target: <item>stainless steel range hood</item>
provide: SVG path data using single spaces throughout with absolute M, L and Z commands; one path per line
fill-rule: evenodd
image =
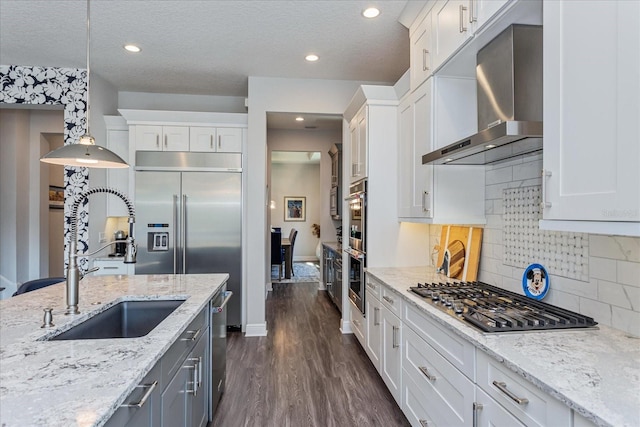
M 478 129 L 484 129 L 476 134 L 422 156 L 422 164 L 482 165 L 503 161 L 513 157 L 542 150 L 542 26 L 516 25 L 510 26 L 480 50 L 477 55 L 476 76 L 477 80 L 478 118 Z

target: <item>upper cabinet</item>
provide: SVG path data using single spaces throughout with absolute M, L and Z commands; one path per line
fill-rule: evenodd
M 131 163 L 129 156 L 129 130 L 126 122 L 121 116 L 104 116 L 106 131 L 106 147 L 119 156 L 128 163 Z M 107 187 L 116 189 L 129 196 L 129 168 L 111 168 L 106 170 L 106 183 Z M 106 216 L 129 216 L 126 205 L 115 197 L 109 196 L 106 199 Z
M 543 192 L 541 228 L 545 229 L 640 236 L 640 125 L 640 3 L 636 1 L 565 1 L 561 2 L 545 2 L 543 14 L 544 20 L 544 139 L 542 185 Z
M 474 2 L 465 0 L 439 0 L 432 9 L 433 21 L 433 64 L 435 68 L 446 61 L 449 57 L 473 35 L 472 23 L 470 23 L 470 6 Z
M 190 127 L 190 138 L 189 151 L 204 152 L 242 152 L 242 128 L 227 128 L 205 127 Z
M 135 127 L 135 146 L 137 151 L 189 151 L 189 127 L 183 126 L 139 125 Z
M 410 86 L 412 91 L 418 88 L 427 78 L 431 76 L 432 70 L 432 57 L 433 53 L 432 42 L 432 15 L 430 10 L 424 18 L 412 32 L 410 36 L 411 49 L 410 50 L 410 62 L 411 66 L 410 79 Z
M 367 106 L 363 106 L 356 116 L 351 120 L 349 128 L 350 136 L 350 157 L 351 161 L 350 174 L 350 183 L 354 182 L 367 177 L 367 127 L 367 116 L 368 110 Z

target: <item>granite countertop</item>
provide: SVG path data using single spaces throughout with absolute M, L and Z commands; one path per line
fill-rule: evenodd
M 419 282 L 436 280 L 443 281 L 443 276 L 436 274 L 432 267 L 414 267 L 410 268 L 368 268 L 367 272 L 390 287 L 407 302 L 417 307 L 452 333 L 462 337 L 544 391 L 555 397 L 588 419 L 602 426 L 640 426 L 640 340 L 621 331 L 604 326 L 594 330 L 552 331 L 503 334 L 484 334 L 433 307 L 407 289 Z
M 204 275 L 154 275 L 85 277 L 80 283 L 79 315 L 65 316 L 65 282 L 0 301 L 0 423 L 1 427 L 45 426 L 55 427 L 84 426 L 99 426 L 105 423 L 124 400 L 186 328 L 228 278 L 228 274 L 208 274 Z M 143 299 L 186 299 L 183 303 L 157 327 L 147 335 L 139 338 L 63 341 L 45 341 L 61 332 L 120 301 Z M 41 329 L 45 307 L 52 307 L 54 328 Z

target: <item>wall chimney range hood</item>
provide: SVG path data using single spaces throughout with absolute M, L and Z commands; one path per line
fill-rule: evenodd
M 542 26 L 513 24 L 507 28 L 478 52 L 476 69 L 478 109 L 478 133 L 422 156 L 422 164 L 484 165 L 507 160 L 513 157 L 532 153 L 542 150 L 542 138 L 543 134 L 542 113 Z

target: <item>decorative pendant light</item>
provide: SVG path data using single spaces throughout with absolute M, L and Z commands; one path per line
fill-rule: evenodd
M 86 48 L 87 64 L 87 92 L 86 115 L 86 133 L 81 137 L 77 143 L 65 145 L 50 152 L 41 158 L 40 160 L 45 163 L 70 166 L 96 168 L 125 168 L 129 166 L 121 157 L 109 150 L 101 146 L 95 144 L 95 138 L 91 136 L 89 128 L 90 116 L 90 0 L 87 0 L 87 44 Z

